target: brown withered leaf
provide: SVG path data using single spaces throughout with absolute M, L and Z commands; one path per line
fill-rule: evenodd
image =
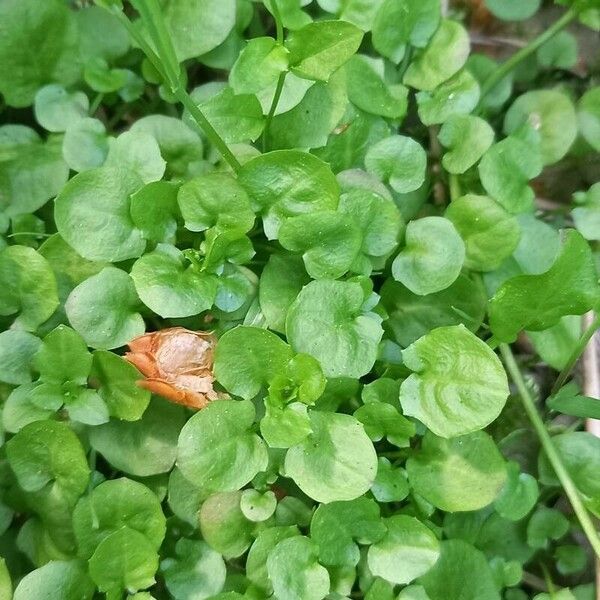
M 217 399 L 218 395 L 213 388 L 214 377 L 213 373 L 214 349 L 217 339 L 211 332 L 193 331 L 180 327 L 173 327 L 139 336 L 128 344 L 130 351 L 125 354 L 125 359 L 132 364 L 144 375 L 145 379 L 139 381 L 138 385 L 154 393 L 162 396 L 176 403 L 192 408 L 200 409 L 206 406 L 208 402 Z

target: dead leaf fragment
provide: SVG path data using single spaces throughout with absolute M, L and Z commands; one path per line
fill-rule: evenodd
M 184 406 L 199 409 L 204 407 L 218 396 L 213 387 L 213 357 L 216 338 L 211 332 L 193 331 L 180 327 L 173 327 L 139 336 L 128 344 L 130 351 L 125 354 L 125 359 L 132 364 L 144 375 L 145 379 L 138 381 L 139 386 Z

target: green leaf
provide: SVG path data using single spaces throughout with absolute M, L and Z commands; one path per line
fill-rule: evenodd
M 246 561 L 246 575 L 251 582 L 268 594 L 272 592 L 272 585 L 267 572 L 267 559 L 270 553 L 280 541 L 300 535 L 297 527 L 293 526 L 287 527 L 272 527 L 261 530 L 249 551 Z
M 43 421 L 51 417 L 56 409 L 48 409 L 39 406 L 34 402 L 35 398 L 34 392 L 38 386 L 35 384 L 26 383 L 21 385 L 13 390 L 5 401 L 2 411 L 2 429 L 13 434 L 17 432 L 30 423 L 38 421 Z M 62 393 L 59 399 L 60 406 L 62 404 Z
M 469 35 L 463 26 L 457 22 L 442 18 L 440 25 L 424 50 L 417 54 L 405 73 L 403 83 L 419 90 L 431 91 L 447 80 L 460 70 L 466 62 L 470 48 Z
M 447 600 L 451 598 L 460 598 L 466 600 L 500 600 L 500 596 L 493 579 L 492 572 L 484 554 L 463 540 L 446 540 L 441 543 L 441 554 L 439 559 L 432 569 L 425 575 L 419 579 L 419 583 L 423 586 L 430 600 Z M 475 577 L 465 577 L 464 573 L 475 573 Z
M 424 436 L 422 449 L 407 460 L 407 469 L 409 482 L 414 491 L 419 494 L 436 507 L 448 512 L 477 510 L 490 504 L 499 494 L 506 480 L 506 469 L 504 461 L 491 437 L 481 430 L 467 435 L 446 440 L 429 433 Z
M 440 143 L 449 150 L 443 155 L 442 164 L 446 170 L 454 174 L 462 174 L 476 164 L 493 143 L 494 137 L 494 130 L 484 119 L 469 115 L 454 115 L 445 120 L 438 135 Z
M 600 419 L 600 404 L 597 399 L 578 394 L 576 384 L 571 382 L 559 390 L 559 392 L 547 400 L 547 406 L 551 409 L 560 413 L 587 419 Z
M 77 286 L 68 297 L 65 308 L 69 321 L 75 330 L 81 335 L 88 345 L 94 348 L 109 349 L 121 346 L 143 333 L 145 329 L 144 321 L 138 312 L 139 302 L 131 277 L 125 272 L 113 267 L 106 267 L 99 273 L 90 277 Z
M 373 25 L 372 34 L 373 45 L 379 53 L 397 64 L 404 58 L 406 50 L 409 45 L 420 48 L 425 47 L 439 25 L 441 14 L 439 0 L 384 0 L 377 12 Z
M 539 64 L 547 69 L 569 69 L 575 66 L 578 60 L 579 51 L 577 39 L 570 33 L 566 31 L 561 31 L 541 46 L 536 53 Z
M 571 212 L 575 226 L 580 233 L 588 240 L 596 240 L 600 239 L 600 182 L 591 186 L 587 192 L 575 192 L 574 199 L 578 206 L 574 208 Z
M 221 554 L 227 559 L 241 556 L 248 548 L 252 542 L 252 532 L 256 524 L 246 518 L 240 508 L 241 492 L 237 491 L 216 493 L 208 497 L 202 505 L 199 515 L 200 530 L 205 541 L 215 550 Z
M 60 236 L 83 257 L 93 261 L 105 261 L 116 262 L 140 256 L 146 247 L 140 230 L 135 227 L 131 219 L 129 196 L 141 187 L 141 182 L 134 172 L 113 168 L 99 168 L 79 173 L 66 184 L 56 199 L 54 216 Z
M 506 102 L 512 95 L 514 73 L 510 72 L 483 97 L 480 102 L 481 106 L 493 113 L 497 112 Z M 481 85 L 499 68 L 499 64 L 493 59 L 486 54 L 472 53 L 466 63 L 466 67 L 477 79 Z
M 576 139 L 577 133 L 577 118 L 574 106 L 569 97 L 560 92 L 552 90 L 535 90 L 519 96 L 511 106 L 506 114 L 504 122 L 504 132 L 510 135 L 526 123 L 539 131 L 541 138 L 540 142 L 543 164 L 549 165 L 557 162 L 565 156 Z
M 305 286 L 289 309 L 286 324 L 287 337 L 293 349 L 310 355 L 318 360 L 326 377 L 360 377 L 370 371 L 376 359 L 378 345 L 383 333 L 378 316 L 363 309 L 365 298 L 364 290 L 358 282 L 325 281 L 313 281 Z
M 324 211 L 316 213 L 302 215 L 288 219 L 284 222 L 279 231 L 279 241 L 285 249 L 296 252 L 303 252 L 303 260 L 308 274 L 315 279 L 337 279 L 348 271 L 360 250 L 362 239 L 359 229 L 350 217 L 333 211 Z
M 10 574 L 6 566 L 6 561 L 2 558 L 0 561 L 0 595 L 7 600 L 11 600 L 13 597 L 13 588 L 11 579 Z
M 6 455 L 21 488 L 27 492 L 37 492 L 48 486 L 56 493 L 61 493 L 74 502 L 87 488 L 90 472 L 82 446 L 77 437 L 66 423 L 54 421 L 40 421 L 24 426 L 6 445 Z
M 81 558 L 88 559 L 93 555 L 98 545 L 112 533 L 126 527 L 142 534 L 154 549 L 158 550 L 165 536 L 166 522 L 158 499 L 145 485 L 126 478 L 105 481 L 92 490 L 90 494 L 80 499 L 73 513 L 73 525 L 78 547 L 78 554 Z
M 98 55 L 109 61 L 122 57 L 128 50 L 130 45 L 130 39 L 127 31 L 118 18 L 108 11 L 102 9 L 98 6 L 86 6 L 75 12 L 78 28 L 80 33 L 79 42 L 80 53 L 85 61 Z
M 424 125 L 431 125 L 445 123 L 451 116 L 467 115 L 474 110 L 480 100 L 480 88 L 478 82 L 468 70 L 461 70 L 449 80 L 438 86 L 433 92 L 421 91 L 416 95 L 418 106 L 418 114 Z
M 499 358 L 486 344 L 463 326 L 435 328 L 403 351 L 403 363 L 414 372 L 402 384 L 400 390 L 400 401 L 405 414 L 416 417 L 438 436 L 449 438 L 462 435 L 482 429 L 495 420 L 503 408 L 509 393 L 507 377 Z
M 62 153 L 64 160 L 71 169 L 78 172 L 94 169 L 103 165 L 108 153 L 108 140 L 104 125 L 100 120 L 92 118 L 82 118 L 69 125 L 65 132 L 62 147 Z
M 318 546 L 319 561 L 323 564 L 329 566 L 356 566 L 361 558 L 358 543 L 365 545 L 374 543 L 381 539 L 386 533 L 386 528 L 380 516 L 379 506 L 372 500 L 364 497 L 345 502 L 335 502 L 319 505 L 312 518 L 310 529 L 311 538 Z
M 36 369 L 39 371 L 41 380 L 48 383 L 62 384 L 66 382 L 71 382 L 81 385 L 85 385 L 91 368 L 92 358 L 82 337 L 70 328 L 60 325 L 45 336 L 41 346 L 36 355 L 35 360 Z
M 116 418 L 129 421 L 139 420 L 150 402 L 150 392 L 139 387 L 136 382 L 140 379 L 140 375 L 136 368 L 119 356 L 111 352 L 100 350 L 93 352 L 93 360 L 90 375 L 90 380 L 93 385 L 98 387 L 98 393 L 107 405 L 110 415 Z
M 371 488 L 371 492 L 377 501 L 382 503 L 395 502 L 399 502 L 405 499 L 410 492 L 406 472 L 402 469 L 393 468 L 389 460 L 380 456 L 378 460 L 378 469 L 376 478 Z
M 442 291 L 424 296 L 417 295 L 401 284 L 390 278 L 384 284 L 380 292 L 382 304 L 388 314 L 388 320 L 384 322 L 385 327 L 393 334 L 393 338 L 403 347 L 408 346 L 433 329 L 439 327 L 462 324 L 472 331 L 477 331 L 483 320 L 487 302 L 487 295 L 480 279 L 461 273 L 454 283 Z
M 10 246 L 0 250 L 0 286 L 2 293 L 0 300 L 0 316 L 11 316 L 19 313 L 14 320 L 13 327 L 30 331 L 34 331 L 53 314 L 59 303 L 56 280 L 49 263 L 46 259 L 33 249 L 25 246 Z
M 377 457 L 372 444 L 360 423 L 354 418 L 348 415 L 312 411 L 310 415 L 313 432 L 301 443 L 289 449 L 286 455 L 285 468 L 286 476 L 291 477 L 304 493 L 318 502 L 328 502 L 354 499 L 362 495 L 372 486 L 377 470 Z
M 581 332 L 581 317 L 573 315 L 562 317 L 556 325 L 542 331 L 532 332 L 526 332 L 539 356 L 552 367 L 559 371 L 565 367 L 580 338 Z
M 217 288 L 217 280 L 213 275 L 202 271 L 195 263 L 187 260 L 185 254 L 171 244 L 159 244 L 155 251 L 146 254 L 136 261 L 131 270 L 131 274 L 137 293 L 144 304 L 154 312 L 165 318 L 184 317 L 195 315 L 207 310 L 214 304 Z
M 175 548 L 177 558 L 167 558 L 161 562 L 161 569 L 164 575 L 167 589 L 175 600 L 201 600 L 205 598 L 212 598 L 222 590 L 226 576 L 226 567 L 222 557 L 202 541 L 183 539 L 177 541 Z
M 368 171 L 390 185 L 396 192 L 403 193 L 411 192 L 421 187 L 425 179 L 427 162 L 427 156 L 420 144 L 411 138 L 398 135 L 393 135 L 371 146 L 367 152 L 365 159 L 365 164 Z
M 198 510 L 203 501 L 207 497 L 207 493 L 199 489 L 190 482 L 184 477 L 179 469 L 176 466 L 169 474 L 167 503 L 175 516 L 194 527 L 197 527 L 198 521 Z
M 480 271 L 491 271 L 497 269 L 506 258 L 510 256 L 517 247 L 521 236 L 521 231 L 518 221 L 491 198 L 469 194 L 452 201 L 445 213 L 445 217 L 451 221 L 465 242 L 466 254 L 464 266 L 467 268 Z
M 571 575 L 583 571 L 587 565 L 588 559 L 586 552 L 581 546 L 571 545 L 564 545 L 556 548 L 555 555 L 557 570 L 563 575 Z
M 371 114 L 377 115 L 392 119 L 401 119 L 406 115 L 408 108 L 408 89 L 400 83 L 387 83 L 384 70 L 385 66 L 383 60 L 361 54 L 353 57 L 347 64 L 345 69 L 347 78 L 349 99 L 355 106 Z
M 303 287 L 310 281 L 300 257 L 292 255 L 272 254 L 260 275 L 259 292 L 260 306 L 269 328 L 280 333 L 285 332 L 285 320 L 288 309 L 296 298 Z
M 485 0 L 485 5 L 496 18 L 507 21 L 520 21 L 528 19 L 536 13 L 540 7 L 541 0 Z
M 347 62 L 358 49 L 363 37 L 363 33 L 360 29 L 348 22 L 334 20 L 326 21 L 310 23 L 292 33 L 286 41 L 286 46 L 289 51 L 289 62 L 292 72 L 301 77 L 309 79 L 327 81 L 333 72 Z
M 521 472 L 519 464 L 511 461 L 507 463 L 507 480 L 502 490 L 494 503 L 495 510 L 504 518 L 513 521 L 518 521 L 525 517 L 533 508 L 538 501 L 539 491 L 537 480 L 527 473 Z
M 511 278 L 502 285 L 490 301 L 489 308 L 490 326 L 494 334 L 499 340 L 510 342 L 516 339 L 518 332 L 524 329 L 535 331 L 546 329 L 558 323 L 560 318 L 569 314 L 582 314 L 595 306 L 599 298 L 600 290 L 590 249 L 587 243 L 578 232 L 571 230 L 564 230 L 562 248 L 550 269 L 540 275 L 521 275 Z M 547 290 L 553 290 L 550 295 Z
M 83 424 L 95 426 L 109 421 L 109 411 L 104 401 L 94 390 L 82 388 L 77 388 L 73 391 L 67 390 L 64 396 L 65 404 L 65 408 L 71 421 L 76 421 Z
M 161 155 L 159 146 L 155 138 L 147 132 L 138 130 L 134 130 L 123 133 L 116 138 L 109 139 L 109 150 L 104 164 L 105 168 L 120 169 L 124 168 L 137 175 L 144 184 L 160 180 L 165 173 L 166 163 Z
M 529 211 L 533 205 L 534 193 L 527 183 L 542 172 L 541 156 L 536 145 L 529 141 L 512 136 L 492 145 L 484 155 L 478 167 L 481 182 L 486 192 L 509 212 L 514 214 Z
M 34 109 L 35 118 L 42 127 L 51 132 L 63 132 L 67 130 L 70 125 L 75 123 L 82 118 L 87 117 L 89 106 L 89 101 L 86 95 L 82 92 L 68 92 L 63 86 L 56 84 L 50 84 L 39 89 L 35 96 Z
M 535 512 L 531 517 L 527 526 L 527 543 L 533 548 L 548 548 L 548 540 L 559 540 L 569 531 L 570 524 L 567 518 L 558 510 L 541 506 Z
M 254 94 L 276 83 L 280 74 L 288 69 L 288 51 L 272 37 L 260 37 L 249 40 L 237 59 L 230 72 L 229 83 L 235 94 Z
M 600 101 L 600 86 L 592 88 L 584 93 L 580 99 L 577 106 L 577 114 L 580 133 L 591 146 L 598 152 L 600 152 L 600 108 L 598 108 Z
M 0 364 L 2 364 L 2 369 L 0 372 L 0 381 L 14 385 L 29 384 L 32 380 L 33 359 L 41 344 L 39 338 L 25 331 L 19 330 L 8 330 L 0 333 Z
M 47 598 L 59 598 L 63 600 L 91 600 L 95 592 L 95 587 L 86 572 L 85 566 L 78 561 L 65 561 L 53 560 L 41 567 L 27 573 L 17 586 L 14 592 L 14 596 L 6 596 L 7 600 L 12 597 L 13 600 L 29 600 Z
M 231 228 L 236 228 L 246 233 L 252 229 L 255 217 L 250 205 L 250 200 L 244 189 L 231 175 L 224 173 L 211 173 L 194 178 L 182 185 L 178 192 L 177 199 L 187 229 L 191 231 L 203 231 L 211 227 L 217 226 L 222 229 Z
M 158 399 L 153 399 L 141 419 L 133 422 L 112 420 L 108 423 L 89 429 L 90 445 L 106 459 L 114 468 L 134 476 L 143 477 L 169 472 L 173 467 L 177 454 L 177 440 L 184 421 L 184 414 L 182 408 Z
M 260 432 L 266 443 L 272 448 L 288 448 L 302 442 L 312 432 L 310 420 L 308 415 L 306 405 L 299 402 L 293 402 L 283 407 L 271 402 L 265 401 L 266 406 L 265 415 L 261 420 L 260 425 Z
M 203 411 L 197 413 L 184 425 L 179 438 L 177 456 L 177 466 L 185 477 L 194 484 L 207 491 L 225 491 L 238 490 L 248 483 L 258 473 L 266 469 L 268 460 L 266 448 L 263 441 L 250 429 L 255 419 L 255 409 L 250 401 L 223 401 L 209 404 Z
M 260 390 L 271 382 L 275 376 L 283 372 L 292 355 L 291 350 L 287 344 L 274 334 L 261 328 L 241 326 L 227 332 L 220 338 L 215 351 L 215 372 L 217 380 L 230 392 L 247 399 L 253 398 Z
M 74 14 L 61 0 L 50 0 L 41 5 L 35 0 L 24 0 L 20 2 L 2 3 L 0 10 L 0 21 L 3 25 L 4 33 L 0 41 L 0 92 L 9 106 L 24 107 L 31 105 L 38 89 L 46 83 L 57 82 L 66 85 L 74 83 L 79 75 L 80 66 L 75 58 L 77 54 L 77 40 L 78 34 Z
M 354 414 L 354 415 L 363 425 L 367 434 L 372 441 L 379 441 L 385 437 L 390 443 L 399 447 L 409 447 L 410 443 L 410 438 L 415 435 L 415 428 L 412 422 L 407 419 L 393 406 L 389 404 L 381 402 L 371 402 L 360 407 Z
M 392 265 L 392 272 L 394 279 L 401 282 L 415 294 L 426 295 L 444 290 L 454 283 L 458 277 L 465 261 L 465 245 L 456 229 L 450 220 L 439 217 L 427 217 L 410 222 L 406 227 L 406 246 L 395 259 Z
M 269 555 L 267 562 L 267 570 L 273 586 L 275 596 L 281 600 L 320 600 L 326 596 L 330 589 L 330 579 L 327 570 L 318 563 L 316 545 L 308 538 L 301 536 L 295 536 L 279 542 Z
M 247 489 L 242 492 L 240 503 L 240 508 L 245 517 L 249 520 L 255 522 L 263 522 L 270 518 L 274 513 L 278 502 L 273 491 L 269 490 L 263 494 L 256 490 L 252 489 Z
M 158 568 L 159 557 L 155 550 L 145 536 L 137 531 L 124 526 L 102 540 L 89 560 L 89 567 L 90 575 L 100 590 L 106 593 L 108 597 L 117 597 L 125 590 L 132 592 L 149 587 L 155 583 L 154 576 Z
M 142 235 L 147 239 L 159 242 L 174 242 L 178 219 L 177 200 L 177 186 L 165 181 L 158 181 L 149 183 L 130 196 L 130 211 L 132 220 L 136 227 L 142 231 Z
M 328 165 L 319 159 L 309 154 L 294 150 L 279 150 L 258 156 L 245 163 L 240 171 L 238 179 L 251 198 L 254 210 L 260 211 L 263 215 L 263 226 L 268 239 L 276 239 L 279 228 L 286 218 L 312 212 L 337 208 L 339 197 L 339 186 Z
M 416 518 L 404 515 L 397 515 L 384 520 L 387 531 L 386 535 L 370 547 L 368 553 L 368 563 L 369 569 L 373 575 L 381 577 L 394 584 L 407 584 L 429 571 L 440 557 L 440 544 L 433 532 Z

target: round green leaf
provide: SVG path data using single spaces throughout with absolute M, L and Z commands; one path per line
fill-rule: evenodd
M 211 491 L 227 491 L 240 489 L 245 485 L 258 473 L 267 467 L 268 458 L 265 444 L 251 429 L 255 416 L 254 405 L 248 401 L 223 401 L 209 404 L 206 408 L 193 416 L 184 426 L 179 437 L 177 457 L 177 466 L 185 477 L 200 488 Z
M 527 473 L 520 472 L 520 466 L 514 462 L 507 463 L 507 480 L 500 494 L 495 500 L 494 505 L 495 510 L 503 517 L 512 521 L 518 521 L 527 515 L 535 505 L 539 496 L 539 490 L 537 480 Z
M 136 227 L 142 231 L 143 236 L 147 239 L 159 242 L 174 242 L 178 217 L 177 197 L 178 187 L 170 182 L 162 181 L 157 181 L 149 183 L 130 196 L 130 209 L 131 217 Z
M 216 225 L 222 228 L 238 228 L 244 232 L 249 231 L 253 226 L 255 217 L 250 205 L 250 201 L 244 189 L 231 175 L 224 173 L 211 173 L 194 178 L 182 185 L 177 196 L 179 206 L 187 229 L 191 231 L 203 231 Z
M 104 125 L 100 120 L 91 118 L 82 118 L 69 125 L 65 132 L 62 149 L 63 158 L 71 169 L 78 172 L 84 171 L 100 167 L 104 162 L 108 153 L 108 140 Z
M 373 575 L 381 577 L 395 584 L 407 584 L 426 573 L 436 562 L 440 555 L 440 544 L 433 532 L 425 525 L 414 517 L 403 515 L 398 515 L 384 520 L 387 531 L 386 535 L 370 547 L 368 553 L 368 563 L 369 569 Z
M 12 391 L 6 400 L 2 410 L 2 428 L 6 431 L 14 434 L 30 423 L 41 421 L 51 418 L 57 407 L 48 409 L 38 405 L 35 401 L 35 393 L 38 387 L 37 383 L 32 384 L 28 383 L 19 386 Z M 58 399 L 58 407 L 62 406 L 63 400 L 62 393 Z M 47 395 L 44 395 L 44 400 L 48 401 Z
M 400 386 L 400 400 L 404 414 L 418 418 L 436 435 L 447 438 L 463 435 L 483 428 L 496 419 L 505 405 L 509 392 L 506 374 L 499 359 L 489 346 L 463 326 L 463 325 L 434 329 L 404 350 L 402 355 L 405 366 L 414 371 Z
M 378 459 L 378 469 L 376 478 L 371 488 L 371 491 L 376 500 L 383 503 L 394 502 L 399 502 L 405 499 L 409 493 L 409 486 L 406 473 L 402 468 L 397 469 L 393 467 L 388 459 L 382 457 Z
M 7 600 L 12 597 L 13 600 L 26 600 L 60 598 L 62 600 L 91 600 L 95 592 L 95 588 L 86 571 L 85 566 L 78 561 L 65 561 L 53 560 L 39 568 L 29 572 L 19 583 L 14 592 L 14 596 L 6 596 Z
M 34 331 L 53 314 L 59 303 L 56 280 L 49 263 L 46 259 L 33 249 L 25 246 L 9 246 L 0 251 L 0 286 L 2 293 L 0 300 L 0 316 L 11 316 L 19 313 L 13 322 L 13 326 L 27 330 Z
M 368 171 L 390 185 L 396 192 L 403 193 L 411 192 L 420 188 L 425 179 L 427 160 L 426 153 L 419 143 L 408 137 L 397 135 L 393 135 L 371 146 L 367 152 L 365 159 L 365 164 Z
M 578 129 L 576 112 L 572 102 L 569 97 L 562 93 L 554 90 L 535 90 L 519 96 L 511 106 L 505 116 L 504 129 L 507 134 L 513 133 L 523 125 L 528 124 L 540 132 L 542 157 L 544 165 L 549 165 L 557 162 L 565 156 L 576 139 Z
M 79 173 L 67 183 L 56 199 L 54 214 L 58 231 L 66 242 L 70 245 L 83 257 L 93 261 L 106 261 L 115 262 L 140 256 L 145 249 L 145 242 L 140 231 L 134 225 L 130 217 L 129 196 L 141 186 L 141 182 L 133 172 L 115 168 L 99 168 Z
M 112 420 L 108 423 L 89 429 L 90 445 L 98 452 L 115 468 L 131 475 L 143 477 L 169 472 L 174 465 L 177 453 L 177 439 L 183 425 L 184 415 L 182 408 L 158 399 L 153 399 L 141 419 L 133 422 Z
M 263 225 L 268 239 L 275 239 L 280 226 L 285 218 L 306 213 L 337 208 L 339 197 L 339 186 L 328 165 L 319 159 L 309 154 L 293 150 L 280 150 L 258 156 L 244 164 L 239 174 L 239 181 L 249 194 L 256 210 L 260 210 L 264 216 Z
M 40 346 L 41 342 L 37 337 L 25 331 L 19 330 L 10 330 L 0 333 L 0 363 L 2 366 L 0 373 L 0 381 L 14 385 L 26 384 L 32 381 L 32 374 L 33 358 Z
M 427 217 L 410 222 L 406 227 L 406 246 L 398 255 L 392 265 L 392 273 L 395 279 L 399 281 L 416 294 L 425 295 L 441 291 L 449 287 L 458 278 L 465 259 L 465 246 L 463 241 L 451 221 L 440 217 Z
M 286 324 L 287 337 L 294 350 L 311 355 L 319 361 L 324 374 L 328 377 L 361 377 L 370 371 L 376 359 L 378 345 L 383 333 L 379 316 L 363 310 L 365 299 L 364 291 L 359 283 L 323 280 L 312 282 L 305 286 L 289 309 Z
M 598 152 L 600 152 L 600 85 L 587 91 L 580 99 L 577 107 L 577 111 L 580 133 L 591 146 Z
M 217 281 L 214 276 L 200 270 L 197 265 L 187 260 L 182 252 L 174 246 L 166 244 L 159 244 L 154 252 L 146 254 L 136 261 L 131 270 L 131 276 L 138 294 L 143 303 L 156 313 L 165 318 L 184 317 L 195 315 L 208 309 L 212 306 L 216 295 Z
M 88 345 L 95 348 L 108 349 L 122 346 L 145 331 L 144 321 L 138 312 L 139 302 L 131 277 L 125 272 L 113 267 L 106 267 L 99 273 L 85 280 L 72 291 L 67 300 L 65 308 L 69 321 L 75 330 L 80 333 Z
M 541 46 L 537 52 L 537 58 L 540 65 L 548 69 L 554 68 L 559 69 L 569 69 L 575 66 L 578 60 L 579 52 L 577 38 L 567 31 L 561 31 Z
M 78 28 L 80 33 L 79 46 L 81 56 L 86 60 L 98 56 L 110 61 L 119 58 L 125 54 L 130 46 L 130 40 L 128 32 L 117 17 L 98 6 L 85 6 L 75 12 Z
M 217 380 L 231 393 L 246 399 L 252 399 L 260 390 L 262 386 L 266 387 L 278 374 L 283 373 L 288 362 L 293 357 L 290 347 L 277 336 L 267 330 L 256 327 L 241 326 L 228 331 L 220 338 L 215 351 L 215 372 Z
M 496 18 L 507 21 L 520 21 L 528 19 L 534 15 L 538 10 L 542 0 L 485 0 L 485 5 Z
M 500 595 L 496 587 L 491 570 L 485 555 L 470 544 L 462 540 L 446 540 L 441 543 L 441 554 L 439 559 L 432 569 L 419 580 L 430 600 L 448 600 L 452 598 L 461 598 L 461 600 L 500 600 Z M 472 577 L 465 577 L 464 573 L 472 573 L 477 575 Z
M 465 268 L 482 271 L 491 271 L 497 269 L 507 257 L 511 255 L 516 248 L 521 236 L 521 231 L 517 220 L 494 201 L 486 196 L 467 195 L 452 201 L 444 216 L 452 222 L 464 241 L 466 249 Z
M 89 569 L 90 575 L 100 590 L 104 592 L 109 596 L 117 597 L 125 590 L 132 592 L 149 587 L 155 583 L 154 576 L 158 568 L 158 555 L 152 545 L 143 534 L 124 526 L 106 537 L 102 540 L 89 560 Z
M 407 460 L 407 469 L 409 482 L 413 490 L 439 509 L 449 512 L 478 510 L 490 504 L 498 495 L 506 480 L 506 469 L 504 461 L 493 440 L 488 434 L 479 431 L 467 435 L 446 440 L 429 433 L 425 435 L 421 450 Z
M 327 570 L 318 563 L 316 545 L 308 538 L 301 536 L 295 536 L 281 541 L 271 552 L 267 560 L 267 571 L 273 586 L 275 596 L 281 600 L 322 600 L 328 593 L 330 589 L 330 579 Z
M 35 97 L 34 108 L 34 112 L 36 119 L 40 125 L 50 132 L 61 132 L 66 131 L 69 126 L 82 118 L 87 117 L 89 106 L 89 101 L 86 95 L 82 92 L 73 92 L 69 93 L 65 88 L 57 84 L 51 84 L 39 89 Z
M 260 522 L 265 521 L 271 517 L 274 513 L 277 505 L 277 500 L 274 493 L 270 490 L 262 494 L 258 491 L 253 489 L 247 489 L 242 492 L 240 503 L 241 510 L 247 519 L 254 522 Z
M 411 62 L 404 76 L 404 83 L 419 90 L 431 91 L 458 72 L 465 65 L 470 49 L 469 34 L 459 22 L 443 18 L 439 27 L 423 51 L 416 55 L 415 59 Z
M 120 135 L 115 139 L 109 139 L 109 151 L 105 163 L 105 168 L 124 168 L 136 174 L 145 184 L 161 179 L 165 171 L 166 163 L 161 155 L 159 146 L 155 138 L 147 132 L 138 130 L 131 130 Z
M 78 555 L 86 559 L 90 558 L 102 540 L 123 527 L 127 527 L 144 535 L 147 540 L 157 551 L 163 540 L 166 529 L 166 522 L 158 499 L 152 491 L 142 484 L 125 478 L 102 482 L 88 495 L 79 500 L 73 513 L 73 526 L 78 546 Z
M 288 250 L 296 252 L 303 252 L 303 258 L 306 270 L 310 276 L 316 279 L 337 279 L 346 273 L 349 269 L 360 251 L 362 240 L 360 231 L 352 218 L 334 211 L 323 211 L 290 218 L 285 221 L 279 231 L 279 240 L 282 246 Z
M 353 499 L 362 495 L 372 486 L 377 470 L 377 457 L 372 444 L 360 423 L 354 418 L 348 415 L 312 411 L 310 415 L 312 428 L 312 432 L 304 441 L 288 450 L 285 461 L 285 474 L 291 477 L 304 493 L 318 502 L 328 502 Z

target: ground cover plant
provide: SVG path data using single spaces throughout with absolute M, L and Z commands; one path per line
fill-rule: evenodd
M 0 5 L 0 368 L 1 428 L 0 467 L 0 599 L 345 600 L 594 600 L 594 558 L 600 555 L 600 439 L 585 430 L 586 419 L 600 418 L 600 405 L 574 367 L 599 324 L 592 311 L 600 307 L 600 97 L 598 56 L 578 48 L 600 30 L 599 1 L 492 0 L 450 3 L 433 0 L 106 0 L 1 0 Z

